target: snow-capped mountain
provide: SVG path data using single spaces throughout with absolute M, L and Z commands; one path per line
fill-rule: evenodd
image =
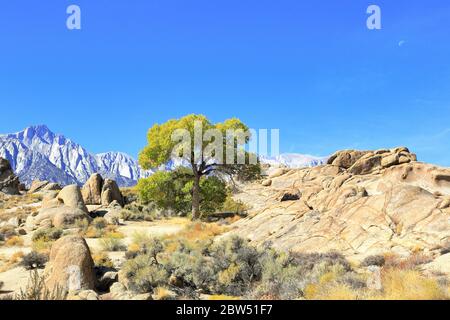
M 105 177 L 116 180 L 120 186 L 134 186 L 139 178 L 148 176 L 153 172 L 142 170 L 133 158 L 123 153 L 111 152 L 95 155 L 90 153 L 80 145 L 59 134 L 55 134 L 44 125 L 30 126 L 19 133 L 0 135 L 0 156 L 9 160 L 14 170 L 22 182 L 29 186 L 33 180 L 47 180 L 65 185 L 74 183 L 83 184 L 94 173 L 100 173 Z
M 272 166 L 282 166 L 290 168 L 312 167 L 322 165 L 327 163 L 328 157 L 319 157 L 308 155 L 287 153 L 285 154 L 281 154 L 275 157 L 268 157 L 260 156 L 260 161 L 263 163 L 268 164 Z
M 19 177 L 20 181 L 29 186 L 33 180 L 46 180 L 64 185 L 73 184 L 84 184 L 92 173 L 99 173 L 106 178 L 115 179 L 120 186 L 134 186 L 139 179 L 150 176 L 156 170 L 144 170 L 138 165 L 137 161 L 127 154 L 119 152 L 110 152 L 98 154 L 92 154 L 78 144 L 60 134 L 56 134 L 44 125 L 29 127 L 17 133 L 0 135 L 0 157 L 7 158 L 15 172 Z M 260 157 L 261 162 L 274 166 L 284 166 L 293 168 L 317 166 L 326 162 L 327 158 L 298 154 L 282 154 L 276 157 Z M 165 165 L 161 166 L 158 170 L 172 170 L 180 166 L 188 165 L 185 161 L 178 159 L 172 159 Z
M 99 172 L 105 177 L 110 178 L 116 180 L 117 183 L 122 186 L 124 185 L 129 186 L 136 184 L 138 179 L 147 177 L 154 173 L 154 170 L 143 170 L 138 164 L 136 160 L 127 154 L 120 152 L 109 152 L 96 155 L 97 160 L 97 164 L 99 168 Z

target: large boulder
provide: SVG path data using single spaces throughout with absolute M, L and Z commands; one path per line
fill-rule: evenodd
M 367 154 L 367 151 L 349 150 L 342 150 L 344 151 L 339 151 L 334 154 L 328 159 L 327 164 L 337 166 L 342 168 L 347 169 L 354 165 L 360 158 L 366 154 Z
M 83 199 L 80 189 L 77 185 L 71 185 L 64 187 L 59 193 L 57 199 L 63 203 L 66 206 L 73 208 L 77 208 L 87 213 L 88 211 Z
M 79 220 L 86 220 L 90 221 L 91 217 L 83 211 L 79 209 L 66 206 L 59 207 L 47 208 L 42 208 L 35 216 L 29 215 L 26 221 L 26 229 L 31 231 L 36 229 L 40 227 L 50 227 L 67 228 L 71 227 Z
M 0 192 L 10 195 L 16 195 L 20 194 L 19 189 L 19 187 L 20 183 L 18 178 L 14 173 L 8 160 L 4 159 L 5 158 L 0 158 Z
M 83 199 L 86 205 L 100 205 L 102 201 L 102 190 L 104 182 L 103 177 L 99 174 L 98 173 L 91 175 L 91 176 L 88 180 L 83 187 L 81 191 Z
M 117 184 L 114 180 L 109 179 L 105 179 L 104 184 L 102 189 L 101 200 L 101 204 L 104 206 L 109 206 L 113 201 L 117 201 L 123 207 L 124 203 L 123 197 Z
M 82 290 L 93 290 L 95 287 L 95 277 L 94 264 L 90 250 L 85 240 L 79 236 L 66 236 L 56 241 L 53 245 L 51 249 L 49 262 L 45 268 L 46 284 L 50 290 L 58 288 L 67 292 L 74 292 Z
M 56 191 L 61 190 L 61 188 L 59 184 L 46 181 L 34 180 L 31 185 L 29 191 L 28 189 L 28 193 L 34 193 L 44 191 Z
M 124 204 L 124 199 L 117 184 L 114 180 L 108 179 L 103 179 L 101 175 L 97 173 L 92 175 L 88 180 L 83 187 L 81 191 L 84 202 L 88 205 L 98 205 L 109 206 L 112 202 L 117 201 L 122 207 Z

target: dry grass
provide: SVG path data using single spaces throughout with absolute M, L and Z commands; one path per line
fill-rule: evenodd
M 11 255 L 6 263 L 0 267 L 0 273 L 5 272 L 13 268 L 19 264 L 24 256 L 24 254 L 22 251 L 18 251 Z
M 229 229 L 225 226 L 222 226 L 216 223 L 192 222 L 185 227 L 185 229 L 178 233 L 167 237 L 167 239 L 182 239 L 188 241 L 198 241 L 207 240 L 222 234 L 226 232 Z
M 92 256 L 95 266 L 101 267 L 112 268 L 114 267 L 112 260 L 111 260 L 106 252 L 95 252 L 97 253 L 93 253 Z
M 154 299 L 157 300 L 170 300 L 174 299 L 173 293 L 169 290 L 167 288 L 161 287 L 157 287 L 154 291 Z
M 46 241 L 46 240 L 42 238 L 34 241 L 33 242 L 31 248 L 32 246 L 32 250 L 37 252 L 43 254 L 49 255 L 50 253 L 51 247 L 54 242 L 55 241 Z
M 441 286 L 436 279 L 426 277 L 416 270 L 400 269 L 387 268 L 382 271 L 382 282 L 383 290 L 380 291 L 370 290 L 366 288 L 362 289 L 354 289 L 347 285 L 340 282 L 337 274 L 329 273 L 323 275 L 318 282 L 307 285 L 304 291 L 304 295 L 306 299 L 317 300 L 441 300 L 450 299 L 449 288 Z
M 417 271 L 409 270 L 395 270 L 391 269 L 383 273 L 383 285 L 384 291 L 381 296 L 374 295 L 375 299 L 379 298 L 389 300 L 438 300 L 449 299 L 447 288 L 441 288 L 435 279 L 425 277 Z
M 10 238 L 5 242 L 5 244 L 6 246 L 11 247 L 21 247 L 25 244 L 24 243 L 23 239 L 18 236 L 14 236 Z

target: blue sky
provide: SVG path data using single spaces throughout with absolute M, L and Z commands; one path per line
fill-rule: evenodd
M 46 124 L 53 130 L 64 134 L 94 152 L 117 150 L 136 155 L 145 144 L 146 131 L 154 123 L 191 113 L 203 113 L 215 121 L 238 116 L 252 128 L 280 128 L 281 151 L 326 155 L 343 148 L 368 149 L 406 145 L 419 154 L 419 160 L 450 166 L 450 2 L 441 0 L 394 1 L 326 0 L 166 0 L 102 1 L 98 0 L 46 1 L 2 1 L 0 8 L 0 132 L 14 132 L 32 124 Z M 372 32 L 366 28 L 366 9 L 371 4 L 380 5 L 382 12 L 382 30 Z M 82 30 L 70 31 L 66 28 L 66 7 L 71 4 L 80 5 L 82 12 Z

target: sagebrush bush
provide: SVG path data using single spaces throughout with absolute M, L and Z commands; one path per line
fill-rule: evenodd
M 99 240 L 100 246 L 101 246 L 103 250 L 111 252 L 123 251 L 127 250 L 125 245 L 122 241 L 121 239 L 113 237 L 104 237 Z
M 35 231 L 32 236 L 32 241 L 35 242 L 41 240 L 47 242 L 55 241 L 59 239 L 63 234 L 63 230 L 58 228 L 43 228 Z
M 46 263 L 48 262 L 48 257 L 49 256 L 33 251 L 32 252 L 24 256 L 22 259 L 21 265 L 25 267 L 27 270 L 38 269 L 44 268 Z
M 146 254 L 139 255 L 135 258 L 126 262 L 123 267 L 123 271 L 127 280 L 129 290 L 139 293 L 152 293 L 155 288 L 167 284 L 169 276 L 163 266 L 156 263 L 153 256 Z
M 98 217 L 94 219 L 91 224 L 94 228 L 98 230 L 102 230 L 106 228 L 108 225 L 108 223 L 105 218 L 101 217 Z
M 362 261 L 360 265 L 361 267 L 378 266 L 384 266 L 384 265 L 386 262 L 386 260 L 384 256 L 382 255 L 373 255 L 367 257 Z

